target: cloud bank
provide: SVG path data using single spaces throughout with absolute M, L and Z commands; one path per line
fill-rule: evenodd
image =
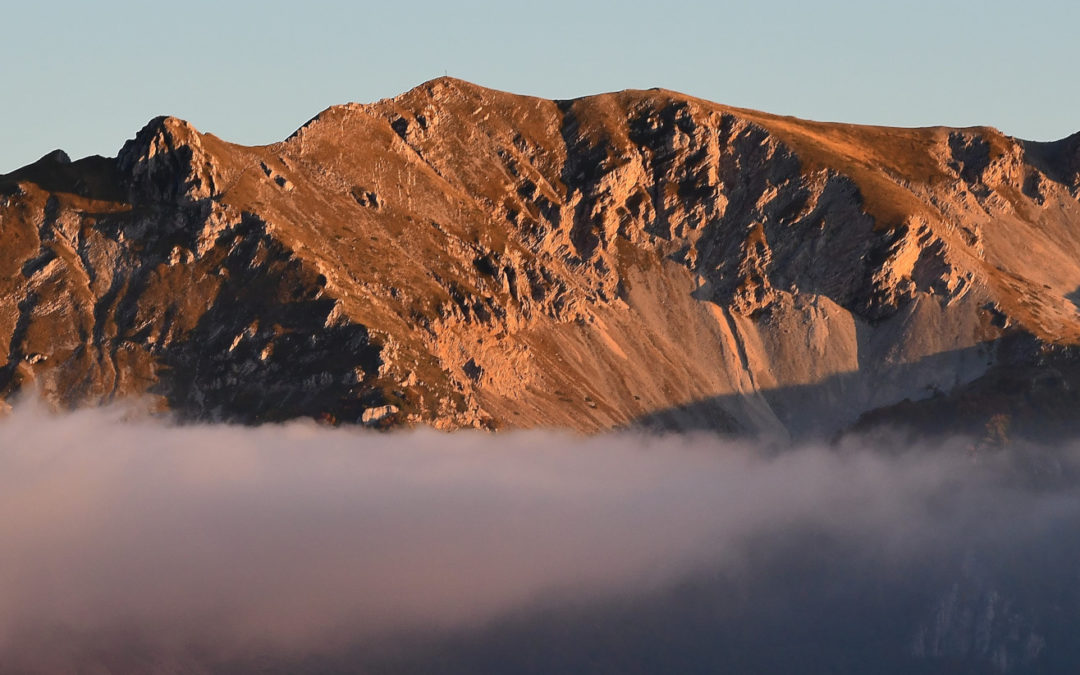
M 993 665 L 996 653 L 1011 664 L 1043 657 L 1049 637 L 1022 597 L 993 581 L 965 583 L 1018 551 L 1047 551 L 1080 530 L 1080 494 L 1073 482 L 1078 451 L 1073 446 L 973 458 L 962 439 L 914 449 L 865 438 L 836 447 L 806 447 L 778 450 L 705 436 L 614 435 L 588 438 L 545 431 L 502 434 L 417 432 L 382 434 L 301 423 L 266 427 L 177 426 L 126 417 L 121 410 L 87 410 L 54 417 L 25 405 L 0 423 L 0 660 L 16 670 L 63 672 L 90 663 L 115 671 L 298 659 L 350 650 L 359 655 L 407 635 L 486 635 L 530 613 L 577 611 L 662 595 L 692 579 L 713 578 L 753 596 L 728 597 L 727 607 L 753 613 L 768 599 L 790 601 L 793 578 L 842 596 L 870 587 L 892 592 L 927 569 L 942 576 L 894 639 L 912 657 L 973 656 Z M 991 620 L 983 645 L 977 631 L 987 592 L 1004 597 L 996 616 L 1014 615 L 1014 637 Z M 1067 567 L 1072 550 L 1050 556 Z

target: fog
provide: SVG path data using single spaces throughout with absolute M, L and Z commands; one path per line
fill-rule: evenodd
M 792 614 L 800 601 L 836 617 L 872 602 L 876 612 L 906 612 L 886 619 L 896 650 L 916 659 L 965 658 L 998 670 L 1039 663 L 1056 645 L 1025 576 L 1030 565 L 1071 590 L 1080 567 L 1064 542 L 1080 533 L 1076 446 L 973 452 L 967 439 L 944 439 L 914 447 L 886 434 L 849 440 L 835 446 L 769 447 L 708 436 L 617 434 L 590 438 L 552 432 L 479 433 L 371 432 L 301 423 L 264 427 L 177 426 L 110 408 L 54 416 L 25 404 L 0 423 L 0 669 L 65 672 L 88 664 L 114 671 L 293 662 L 347 652 L 355 662 L 378 652 L 393 671 L 393 645 L 450 645 L 477 663 L 484 644 L 513 651 L 533 627 L 565 626 L 560 650 L 573 653 L 575 619 L 606 627 L 610 651 L 626 647 L 613 621 L 620 610 L 646 623 L 631 629 L 656 637 L 647 615 L 680 617 L 679 640 L 713 625 L 775 626 L 760 613 L 770 606 L 794 627 L 820 619 Z M 702 585 L 713 603 L 706 619 L 679 615 L 679 591 Z

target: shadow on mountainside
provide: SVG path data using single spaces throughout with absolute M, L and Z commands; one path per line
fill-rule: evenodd
M 200 172 L 191 149 L 184 145 L 146 161 L 135 142 L 128 142 L 123 161 L 94 157 L 73 163 L 59 151 L 0 179 L 0 197 L 22 197 L 32 184 L 46 193 L 42 215 L 27 219 L 23 227 L 35 229 L 39 247 L 18 265 L 16 315 L 5 364 L 0 364 L 0 396 L 13 395 L 35 380 L 48 380 L 52 361 L 81 374 L 64 384 L 57 401 L 66 407 L 148 392 L 163 396 L 180 419 L 256 423 L 310 416 L 331 421 L 360 422 L 365 409 L 386 404 L 381 389 L 373 385 L 379 369 L 381 347 L 370 338 L 367 327 L 337 315 L 337 302 L 325 295 L 326 279 L 268 233 L 266 223 L 250 213 L 231 212 L 211 222 L 216 196 L 211 180 Z M 33 335 L 61 335 L 72 324 L 76 346 L 70 356 L 54 358 Z M 51 297 L 38 286 L 51 283 L 71 287 L 64 313 L 50 312 Z M 82 211 L 87 205 L 66 195 L 132 206 L 102 213 Z
M 1078 288 L 1069 293 L 1065 295 L 1065 299 L 1072 303 L 1077 313 L 1080 313 L 1080 286 Z
M 52 194 L 69 194 L 96 201 L 115 202 L 125 202 L 128 196 L 115 159 L 95 155 L 72 162 L 63 151 L 56 150 L 29 165 L 20 168 L 8 174 L 0 174 L 0 196 L 17 194 L 19 182 L 31 183 Z
M 1025 362 L 1008 363 L 995 366 L 982 376 L 947 393 L 939 393 L 927 400 L 917 401 L 907 400 L 865 413 L 851 429 L 857 432 L 882 427 L 906 430 L 917 436 L 962 433 L 990 441 L 992 445 L 1005 445 L 1013 438 L 1052 444 L 1080 435 L 1080 350 L 1073 345 Z
M 304 268 L 281 245 L 266 234 L 263 223 L 249 215 L 220 248 L 224 257 L 219 263 L 225 280 L 194 328 L 160 350 L 166 369 L 160 382 L 150 390 L 166 395 L 171 408 L 187 419 L 252 423 L 275 422 L 297 417 L 320 417 L 358 423 L 365 408 L 385 403 L 381 391 L 372 385 L 381 364 L 381 347 L 371 341 L 366 326 L 333 318 L 336 301 L 322 296 L 325 279 Z
M 1073 190 L 1077 188 L 1080 177 L 1080 131 L 1063 139 L 1049 142 L 1021 141 L 1027 160 L 1051 180 Z
M 724 394 L 652 412 L 637 418 L 628 426 L 663 431 L 719 431 L 752 436 L 789 436 L 794 440 L 826 439 L 850 429 L 868 430 L 881 425 L 923 434 L 981 434 L 992 417 L 1008 415 L 1017 434 L 1044 441 L 1080 431 L 1080 353 L 1074 348 L 1063 348 L 1049 356 L 1040 353 L 1037 339 L 1019 332 L 991 342 L 931 355 L 912 363 L 868 364 L 859 371 L 836 374 L 818 383 L 780 387 L 746 394 Z

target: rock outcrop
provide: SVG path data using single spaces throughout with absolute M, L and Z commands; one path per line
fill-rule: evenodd
M 34 389 L 61 407 L 149 394 L 183 418 L 259 422 L 306 416 L 342 423 L 498 428 L 552 426 L 594 431 L 635 424 L 787 436 L 835 432 L 869 413 L 950 395 L 1002 368 L 1041 363 L 1080 340 L 1080 134 L 1052 144 L 1020 141 L 988 128 L 895 129 L 809 122 L 727 107 L 662 90 L 630 91 L 560 102 L 517 96 L 442 77 L 391 100 L 329 108 L 281 143 L 256 148 L 232 145 L 174 118 L 155 118 L 112 159 L 94 157 L 72 162 L 59 151 L 0 179 L 0 395 Z

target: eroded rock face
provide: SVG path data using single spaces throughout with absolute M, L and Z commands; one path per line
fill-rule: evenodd
M 1078 137 L 1051 144 L 1025 143 L 986 128 L 906 130 L 812 123 L 720 106 L 666 91 L 628 92 L 557 102 L 505 94 L 444 77 L 390 100 L 329 108 L 282 143 L 255 148 L 231 145 L 173 118 L 155 118 L 112 159 L 66 160 L 55 153 L 0 179 L 0 240 L 4 246 L 0 324 L 0 394 L 35 388 L 60 406 L 91 404 L 148 392 L 186 418 L 256 422 L 302 416 L 383 426 L 425 423 L 443 428 L 559 426 L 591 431 L 638 423 L 790 436 L 835 431 L 868 411 L 951 391 L 986 374 L 997 362 L 1035 360 L 1044 348 L 1080 342 L 1080 218 Z M 1003 354 L 998 344 L 1011 335 L 1029 336 L 1026 350 Z
M 131 140 L 122 147 L 116 159 L 118 168 L 125 176 L 132 204 L 145 204 L 164 203 L 176 205 L 214 198 L 221 179 L 212 157 L 204 150 L 200 135 L 188 122 L 170 117 L 160 117 L 152 120 Z

